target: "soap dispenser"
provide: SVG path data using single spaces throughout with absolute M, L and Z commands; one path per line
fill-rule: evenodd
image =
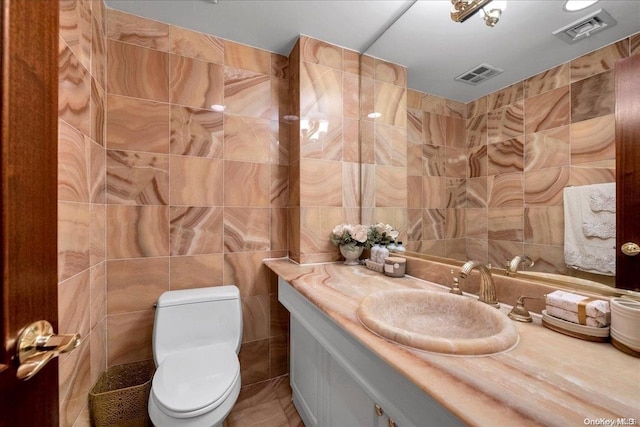
M 380 249 L 379 242 L 375 239 L 374 244 L 371 248 L 370 253 L 370 260 L 376 263 L 380 263 L 379 258 L 379 253 Z
M 391 240 L 389 244 L 388 243 L 387 248 L 391 253 L 391 251 L 395 251 L 397 249 L 396 244 L 394 240 Z
M 390 253 L 386 246 L 387 245 L 381 245 L 380 249 L 378 253 L 378 263 L 384 264 L 386 258 L 389 257 Z

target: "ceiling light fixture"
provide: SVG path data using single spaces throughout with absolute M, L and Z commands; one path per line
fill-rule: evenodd
M 506 1 L 488 0 L 451 0 L 452 5 L 451 14 L 451 19 L 456 22 L 464 22 L 479 11 L 482 10 L 484 14 L 484 18 L 486 25 L 492 27 L 496 25 L 502 13 L 506 7 Z
M 484 19 L 487 26 L 494 27 L 497 23 L 503 12 L 506 8 L 506 1 L 493 0 L 488 6 L 483 7 Z
M 565 11 L 573 12 L 574 11 L 578 11 L 586 8 L 596 3 L 599 0 L 567 0 L 564 5 L 563 7 Z

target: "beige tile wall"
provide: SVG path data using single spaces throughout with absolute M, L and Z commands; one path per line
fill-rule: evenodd
M 243 345 L 240 354 L 243 384 L 250 384 L 287 373 L 286 321 L 275 295 L 272 278 L 260 261 L 266 257 L 287 255 L 287 243 L 281 232 L 286 229 L 288 193 L 288 143 L 280 137 L 279 123 L 282 95 L 288 91 L 287 58 L 211 36 L 108 9 L 107 16 L 106 226 L 107 232 L 107 366 L 152 358 L 151 333 L 154 315 L 153 304 L 161 293 L 167 290 L 233 284 L 240 288 L 244 315 Z M 225 106 L 224 111 L 216 111 L 213 105 Z
M 409 248 L 434 255 L 462 259 L 475 259 L 501 266 L 516 254 L 525 253 L 532 257 L 541 271 L 569 273 L 563 263 L 564 216 L 562 190 L 567 185 L 583 185 L 615 181 L 614 65 L 616 61 L 638 52 L 639 36 L 636 35 L 568 62 L 465 105 L 414 91 L 408 91 L 408 218 Z
M 288 132 L 280 135 L 280 116 L 288 90 L 288 59 L 274 54 L 106 8 L 101 0 L 61 0 L 59 107 L 59 268 L 60 332 L 79 332 L 87 338 L 80 349 L 60 360 L 61 425 L 86 425 L 88 418 L 86 408 L 89 389 L 106 367 L 151 358 L 152 305 L 162 291 L 234 283 L 241 289 L 244 318 L 243 345 L 240 353 L 243 385 L 286 374 L 288 367 L 287 344 L 288 314 L 277 301 L 275 280 L 262 265 L 262 258 L 287 255 L 288 188 L 289 168 Z M 224 112 L 211 110 L 213 104 L 225 105 Z
M 468 194 L 473 191 L 473 183 L 467 188 L 467 177 L 468 153 L 464 142 L 465 132 L 465 104 L 410 90 L 407 96 L 407 172 L 408 204 L 407 249 L 424 252 L 440 256 L 457 257 L 464 253 L 465 223 L 465 207 Z
M 368 56 L 362 56 L 360 61 L 361 67 L 361 113 L 360 117 L 362 182 L 362 223 L 369 224 L 380 222 L 391 224 L 400 231 L 400 239 L 406 242 L 408 219 L 408 207 L 410 203 L 408 175 L 409 171 L 408 152 L 408 112 L 407 108 L 408 92 L 406 88 L 407 76 L 405 67 Z M 370 117 L 370 113 L 377 113 L 380 117 Z
M 74 1 L 62 0 L 60 4 L 59 56 L 58 187 L 58 288 L 59 310 L 58 328 L 60 333 L 80 333 L 83 338 L 81 346 L 73 352 L 59 357 L 60 425 L 69 427 L 78 419 L 87 419 L 79 415 L 85 410 L 89 389 L 106 366 L 106 309 L 105 180 L 106 172 L 105 149 L 105 114 L 106 60 L 105 27 L 106 11 L 101 0 L 95 1 L 88 0 Z
M 334 261 L 340 258 L 339 251 L 329 242 L 328 235 L 335 225 L 342 223 L 360 223 L 360 188 L 358 134 L 359 100 L 358 53 L 304 36 L 301 36 L 290 55 L 291 85 L 290 113 L 300 118 L 289 123 L 289 138 L 291 146 L 290 181 L 290 206 L 289 257 L 302 263 Z

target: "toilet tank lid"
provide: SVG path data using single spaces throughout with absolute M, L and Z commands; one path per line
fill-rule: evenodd
M 163 293 L 159 298 L 157 303 L 157 307 L 164 307 L 188 304 L 211 301 L 238 299 L 239 297 L 239 289 L 234 285 L 227 285 L 225 286 L 220 286 L 203 288 L 169 291 Z

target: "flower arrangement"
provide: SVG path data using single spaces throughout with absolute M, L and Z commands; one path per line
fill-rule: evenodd
M 369 227 L 369 232 L 368 239 L 372 242 L 378 242 L 386 244 L 397 239 L 400 233 L 392 226 L 388 224 L 378 223 Z
M 370 227 L 359 224 L 355 225 L 349 224 L 339 224 L 331 231 L 330 238 L 331 242 L 336 246 L 352 244 L 359 246 L 371 247 L 369 239 Z

